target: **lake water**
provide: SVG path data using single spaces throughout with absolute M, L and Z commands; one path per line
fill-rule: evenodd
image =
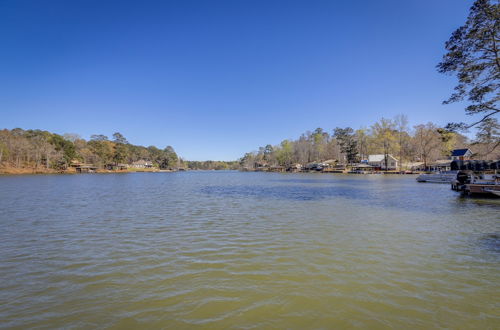
M 229 172 L 159 173 L 20 176 L 0 176 L 0 327 L 81 328 L 298 328 L 430 328 L 491 329 L 500 327 L 500 199 L 462 198 L 447 185 L 417 183 L 414 176 L 248 173 Z

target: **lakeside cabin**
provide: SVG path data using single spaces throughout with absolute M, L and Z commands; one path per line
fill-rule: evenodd
M 452 161 L 456 160 L 460 160 L 462 161 L 467 160 L 471 160 L 473 155 L 472 151 L 469 149 L 454 149 L 451 154 L 451 159 Z
M 395 157 L 390 154 L 387 155 L 387 168 L 386 166 L 385 155 L 383 154 L 378 154 L 374 155 L 369 155 L 367 160 L 361 162 L 365 163 L 371 166 L 376 170 L 396 170 L 398 167 L 398 161 Z
M 413 170 L 431 172 L 443 172 L 452 170 L 452 162 L 457 161 L 471 161 L 473 154 L 471 150 L 466 148 L 467 149 L 454 149 L 451 153 L 449 159 L 436 160 L 425 165 L 421 163 L 417 166 L 413 166 L 412 169 Z

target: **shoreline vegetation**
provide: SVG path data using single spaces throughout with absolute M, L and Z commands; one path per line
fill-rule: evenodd
M 329 132 L 321 128 L 305 132 L 297 140 L 287 139 L 276 145 L 269 144 L 255 151 L 247 153 L 240 159 L 240 167 L 247 171 L 297 172 L 307 170 L 314 170 L 333 173 L 349 172 L 353 173 L 376 172 L 401 173 L 425 171 L 449 170 L 451 160 L 476 160 L 495 161 L 500 159 L 500 125 L 496 118 L 489 118 L 478 126 L 475 137 L 471 139 L 457 132 L 437 125 L 431 122 L 410 127 L 406 115 L 399 115 L 392 119 L 383 118 L 369 127 L 363 127 L 356 130 L 350 127 L 342 128 L 338 127 Z M 458 150 L 464 151 L 466 155 L 452 155 Z
M 171 145 L 162 149 L 152 146 L 131 145 L 121 133 L 116 132 L 111 139 L 104 135 L 92 135 L 88 141 L 75 134 L 67 134 L 61 135 L 41 130 L 24 130 L 20 128 L 0 130 L 0 174 L 29 174 L 167 172 L 194 170 L 232 170 L 274 172 L 376 173 L 418 173 L 424 171 L 447 170 L 454 150 L 471 150 L 467 159 L 486 160 L 500 160 L 500 126 L 496 118 L 489 118 L 478 127 L 475 138 L 471 139 L 459 133 L 438 126 L 430 122 L 410 127 L 406 116 L 400 114 L 393 119 L 383 118 L 369 127 L 355 130 L 350 127 L 342 128 L 338 127 L 329 132 L 321 128 L 306 132 L 295 140 L 284 140 L 278 145 L 267 145 L 254 152 L 247 153 L 237 161 L 188 161 L 179 157 Z
M 63 170 L 59 170 L 43 168 L 39 167 L 40 168 L 26 167 L 19 168 L 8 166 L 0 166 L 0 175 L 26 175 L 49 174 L 82 174 L 74 169 L 70 168 Z M 233 170 L 239 170 L 237 169 L 224 168 L 218 169 L 160 169 L 156 168 L 146 169 L 130 169 L 120 170 L 116 170 L 98 169 L 94 171 L 84 173 L 108 174 L 112 174 L 143 173 L 167 173 L 171 172 L 194 171 L 210 171 Z
M 75 168 L 70 168 L 63 170 L 58 170 L 50 168 L 46 168 L 38 167 L 40 168 L 26 167 L 18 168 L 10 166 L 0 166 L 0 175 L 16 175 L 39 174 L 78 174 Z M 177 170 L 161 170 L 157 168 L 152 168 L 150 169 L 134 169 L 118 170 L 114 170 L 98 169 L 91 173 L 97 173 L 101 174 L 108 173 L 131 173 L 148 172 L 152 173 L 159 172 L 173 172 Z
M 0 174 L 13 175 L 17 174 L 100 173 L 162 172 L 168 172 L 190 170 L 209 170 L 238 169 L 238 162 L 216 161 L 188 161 L 179 157 L 172 146 L 168 146 L 163 149 L 152 146 L 146 147 L 132 144 L 120 133 L 116 132 L 111 139 L 104 135 L 92 135 L 88 141 L 73 133 L 61 135 L 38 129 L 25 130 L 20 128 L 0 130 Z

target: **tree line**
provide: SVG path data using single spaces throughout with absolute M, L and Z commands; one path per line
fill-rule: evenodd
M 194 170 L 235 170 L 239 169 L 239 162 L 237 161 L 215 161 L 209 160 L 207 161 L 185 161 L 185 163 L 187 167 L 187 169 Z
M 168 146 L 163 149 L 152 146 L 148 147 L 130 144 L 120 132 L 114 133 L 111 139 L 101 134 L 92 135 L 88 141 L 75 134 L 67 134 L 61 135 L 42 130 L 24 130 L 19 127 L 11 130 L 7 129 L 0 130 L 0 165 L 17 168 L 30 167 L 63 170 L 69 167 L 72 162 L 78 162 L 92 164 L 102 168 L 108 164 L 131 163 L 141 159 L 151 161 L 153 165 L 161 169 L 177 168 L 184 165 L 183 161 L 178 156 L 173 147 Z
M 321 128 L 306 132 L 295 140 L 284 140 L 278 145 L 269 144 L 253 152 L 246 153 L 240 160 L 240 166 L 247 169 L 253 169 L 260 166 L 281 166 L 288 168 L 296 164 L 305 165 L 309 163 L 333 160 L 341 164 L 352 164 L 368 158 L 369 154 L 391 154 L 399 160 L 399 164 L 414 162 L 423 162 L 425 166 L 439 159 L 445 159 L 449 157 L 452 150 L 459 148 L 470 148 L 477 159 L 500 159 L 500 126 L 496 118 L 488 118 L 481 123 L 475 138 L 471 141 L 465 136 L 459 133 L 436 125 L 430 122 L 410 127 L 407 117 L 403 114 L 391 119 L 383 118 L 369 127 L 356 130 L 350 127 L 338 127 L 329 132 Z

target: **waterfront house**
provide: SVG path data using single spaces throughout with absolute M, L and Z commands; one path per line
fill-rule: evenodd
M 153 163 L 152 162 L 141 159 L 141 160 L 136 161 L 131 164 L 130 167 L 135 168 L 141 168 L 139 169 L 146 168 L 151 168 L 153 167 Z
M 376 169 L 385 170 L 396 170 L 398 166 L 398 161 L 395 157 L 390 154 L 387 155 L 387 168 L 386 166 L 386 162 L 385 155 L 383 154 L 379 154 L 375 155 L 369 155 L 368 158 L 367 164 L 370 165 Z
M 451 160 L 469 160 L 471 159 L 473 154 L 471 150 L 469 149 L 454 149 L 451 154 Z

